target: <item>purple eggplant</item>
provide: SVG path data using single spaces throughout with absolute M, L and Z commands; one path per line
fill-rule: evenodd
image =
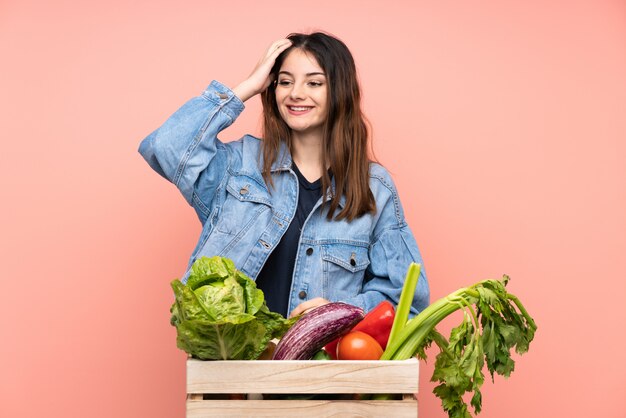
M 328 343 L 348 333 L 365 315 L 361 308 L 341 302 L 332 302 L 318 307 L 305 314 L 287 331 L 279 342 L 273 356 L 273 360 L 307 360 Z

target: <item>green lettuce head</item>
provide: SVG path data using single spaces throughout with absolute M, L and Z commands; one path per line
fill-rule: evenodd
M 204 360 L 246 360 L 258 358 L 265 349 L 270 340 L 282 336 L 294 321 L 285 319 L 282 315 L 268 310 L 263 293 L 250 278 L 236 269 L 231 259 L 216 257 L 202 257 L 194 262 L 186 285 L 179 280 L 175 280 L 171 283 L 176 299 L 171 308 L 171 324 L 177 328 L 177 346 L 192 356 Z

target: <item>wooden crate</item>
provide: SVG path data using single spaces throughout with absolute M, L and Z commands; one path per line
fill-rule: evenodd
M 187 360 L 187 418 L 222 417 L 269 417 L 273 418 L 288 417 L 306 418 L 333 417 L 373 417 L 390 418 L 417 417 L 417 401 L 419 362 L 414 358 L 402 361 L 278 361 L 266 360 L 244 361 L 203 361 L 192 359 Z M 217 399 L 219 394 L 259 394 L 268 394 L 380 394 L 385 393 L 402 394 L 402 399 L 394 400 L 276 400 L 263 399 L 258 395 L 247 395 L 247 399 Z

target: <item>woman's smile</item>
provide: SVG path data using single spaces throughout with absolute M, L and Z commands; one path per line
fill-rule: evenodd
M 309 112 L 313 107 L 311 106 L 287 106 L 289 113 L 296 116 L 303 115 Z

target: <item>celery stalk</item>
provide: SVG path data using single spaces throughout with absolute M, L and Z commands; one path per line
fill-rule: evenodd
M 388 340 L 387 346 L 393 343 L 398 337 L 407 322 L 415 291 L 419 278 L 421 269 L 421 265 L 416 263 L 411 263 L 406 273 L 405 280 L 399 301 L 397 306 L 393 324 Z
M 397 360 L 402 358 L 407 359 L 413 356 L 419 345 L 435 327 L 438 323 L 453 312 L 461 307 L 456 304 L 451 304 L 447 298 L 443 298 L 430 305 L 419 314 L 406 323 L 399 335 L 393 341 L 390 339 L 387 346 L 380 359 L 383 360 Z

